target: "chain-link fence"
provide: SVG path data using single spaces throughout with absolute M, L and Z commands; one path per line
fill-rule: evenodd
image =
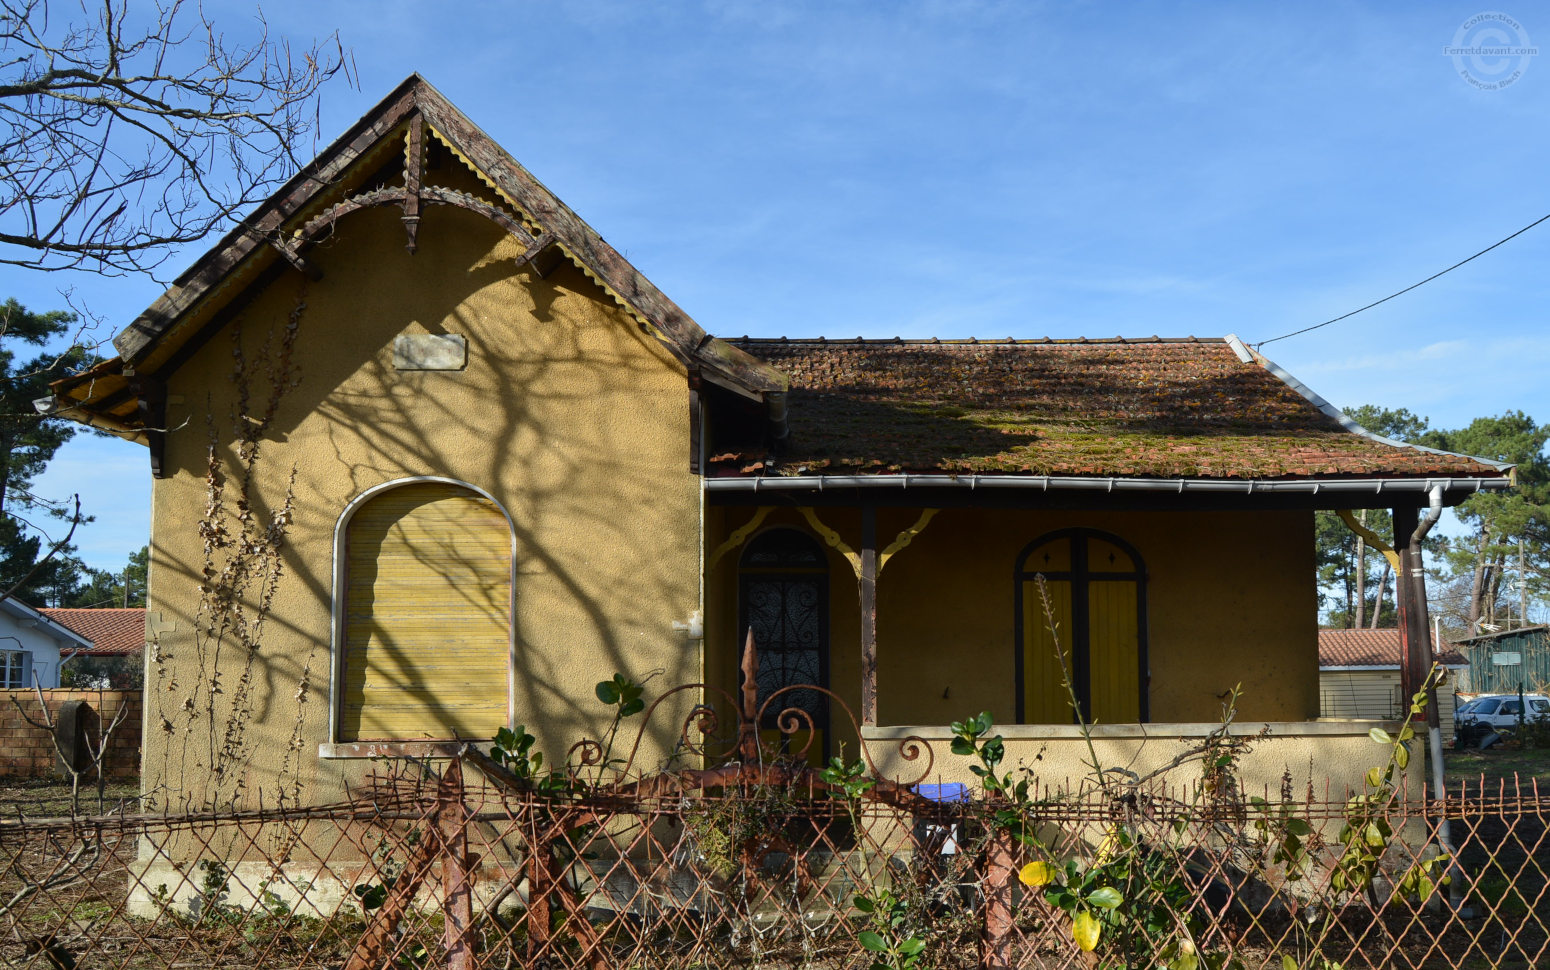
M 801 768 L 728 766 L 707 779 L 689 772 L 599 789 L 579 784 L 543 790 L 473 753 L 433 775 L 419 767 L 385 778 L 349 804 L 284 811 L 0 823 L 0 962 L 26 968 L 409 968 L 974 967 L 1532 967 L 1550 960 L 1549 845 L 1550 797 L 1533 788 L 1471 787 L 1448 800 L 1306 801 L 1092 792 L 1081 798 L 1031 799 L 1020 809 L 997 797 L 968 800 L 950 785 L 931 792 L 828 782 Z

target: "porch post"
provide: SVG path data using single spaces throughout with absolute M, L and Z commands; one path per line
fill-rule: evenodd
M 860 553 L 859 590 L 860 610 L 861 698 L 861 714 L 863 726 L 875 726 L 877 721 L 876 588 L 878 565 L 876 509 L 869 504 L 862 507 L 862 547 Z
M 1415 538 L 1418 522 L 1418 511 L 1414 506 L 1393 509 L 1393 521 L 1395 533 L 1395 550 L 1399 558 L 1399 569 L 1395 587 L 1399 629 L 1403 659 L 1401 673 L 1403 704 L 1407 709 L 1411 699 L 1424 683 L 1432 668 L 1433 654 L 1420 545 Z M 1436 705 L 1435 700 L 1429 705 L 1428 722 L 1436 717 Z

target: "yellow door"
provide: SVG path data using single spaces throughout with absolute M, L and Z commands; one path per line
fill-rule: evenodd
M 370 499 L 349 521 L 346 540 L 347 571 L 344 670 L 339 728 L 341 740 L 489 739 L 508 722 L 510 652 L 511 536 L 505 517 L 493 503 L 466 488 L 442 483 L 417 483 L 393 489 Z

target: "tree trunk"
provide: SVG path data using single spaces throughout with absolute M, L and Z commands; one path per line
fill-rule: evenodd
M 1365 580 L 1365 539 L 1358 534 L 1355 558 L 1355 611 L 1350 624 L 1352 628 L 1359 629 L 1364 626 L 1364 614 L 1366 601 Z M 1366 523 L 1366 510 L 1362 509 L 1359 514 L 1359 521 L 1364 527 Z
M 1382 603 L 1386 584 L 1391 571 L 1391 567 L 1386 558 L 1385 559 L 1373 605 L 1370 624 L 1369 628 L 1374 629 L 1378 628 L 1382 611 Z
M 1354 612 L 1354 594 L 1353 577 L 1351 567 L 1351 561 L 1348 557 L 1346 571 L 1344 577 L 1344 590 L 1346 610 L 1345 615 L 1347 626 L 1349 628 Z
M 1467 619 L 1471 632 L 1479 634 L 1478 623 L 1482 616 L 1482 609 L 1486 567 L 1484 551 L 1488 542 L 1488 529 L 1482 527 L 1478 540 L 1477 553 L 1472 580 Z
M 8 494 L 9 475 L 11 468 L 11 458 L 13 443 L 10 435 L 0 436 L 0 514 L 4 514 L 6 501 Z
M 1499 554 L 1490 565 L 1488 576 L 1486 610 L 1489 620 L 1493 624 L 1497 624 L 1502 580 L 1505 573 L 1505 554 Z

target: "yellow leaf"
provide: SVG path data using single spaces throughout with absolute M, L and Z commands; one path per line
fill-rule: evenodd
M 1095 863 L 1101 865 L 1110 860 L 1117 852 L 1120 846 L 1120 837 L 1122 833 L 1120 826 L 1116 824 L 1108 829 L 1095 854 Z
M 1101 932 L 1101 925 L 1098 920 L 1086 911 L 1076 914 L 1073 920 L 1072 932 L 1074 940 L 1083 951 L 1090 952 L 1094 950 L 1098 944 Z
M 1054 880 L 1057 870 L 1052 864 L 1045 862 L 1032 862 L 1023 867 L 1019 873 L 1019 879 L 1026 886 L 1037 888 L 1048 884 Z

